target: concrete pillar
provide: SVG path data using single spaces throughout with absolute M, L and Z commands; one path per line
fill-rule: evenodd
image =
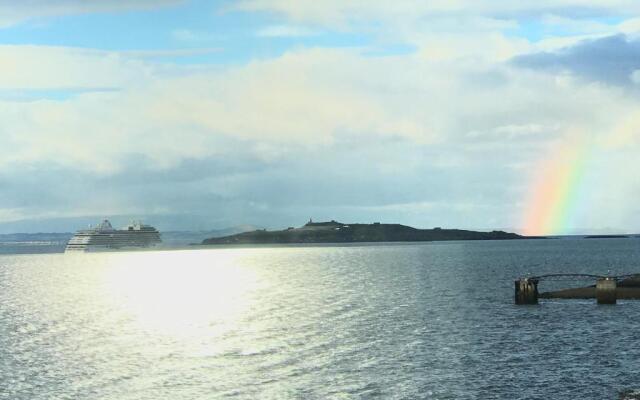
M 524 278 L 515 281 L 515 303 L 519 305 L 534 304 L 538 304 L 538 287 L 537 289 L 538 280 L 534 279 Z
M 596 298 L 598 304 L 616 304 L 617 298 L 617 281 L 613 278 L 599 278 L 596 283 Z

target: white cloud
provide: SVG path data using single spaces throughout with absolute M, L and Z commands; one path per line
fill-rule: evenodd
M 184 0 L 130 0 L 126 1 L 110 0 L 94 0 L 90 1 L 74 0 L 32 0 L 26 1 L 0 0 L 0 28 L 12 26 L 34 18 L 51 17 L 55 16 L 102 12 L 118 12 L 139 9 L 147 9 L 181 3 Z
M 100 171 L 116 170 L 123 154 L 144 153 L 160 167 L 166 168 L 188 158 L 206 157 L 220 152 L 220 138 L 226 137 L 268 144 L 327 145 L 346 135 L 371 140 L 381 137 L 404 137 L 419 143 L 465 142 L 471 132 L 493 132 L 483 135 L 483 146 L 530 137 L 543 143 L 567 129 L 580 129 L 590 136 L 609 131 L 618 119 L 616 114 L 634 108 L 637 102 L 617 91 L 598 86 L 559 81 L 555 77 L 493 64 L 492 59 L 433 59 L 420 52 L 410 55 L 387 57 L 367 57 L 357 50 L 314 49 L 291 52 L 281 57 L 218 70 L 176 73 L 154 64 L 120 55 L 112 59 L 61 49 L 46 49 L 43 55 L 49 63 L 37 62 L 35 55 L 14 58 L 13 66 L 3 66 L 0 88 L 41 88 L 117 86 L 122 90 L 115 92 L 80 94 L 66 101 L 4 102 L 0 112 L 2 137 L 9 142 L 0 153 L 3 163 L 26 161 L 57 161 Z
M 130 50 L 118 51 L 117 54 L 131 58 L 169 58 L 188 57 L 200 55 L 204 55 L 223 51 L 223 49 L 218 47 L 203 47 L 199 48 L 192 48 L 157 50 Z
M 262 37 L 294 37 L 313 36 L 318 34 L 318 32 L 308 28 L 302 26 L 286 25 L 271 25 L 273 26 L 268 26 L 261 29 L 257 32 L 257 36 Z
M 640 32 L 640 18 L 630 18 L 618 24 L 617 27 L 619 32 L 637 38 L 637 36 Z
M 171 36 L 174 40 L 187 43 L 208 43 L 218 41 L 223 38 L 222 36 L 203 31 L 196 31 L 189 29 L 176 29 L 171 32 Z
M 25 218 L 25 214 L 20 211 L 22 210 L 15 208 L 0 208 L 0 221 L 3 222 L 8 222 L 17 221 L 21 220 Z
M 426 42 L 448 37 L 456 41 L 455 46 L 448 47 L 449 51 L 459 52 L 457 45 L 463 44 L 463 50 L 467 50 L 475 38 L 494 35 L 511 29 L 517 31 L 520 22 L 536 20 L 541 24 L 534 30 L 542 37 L 530 45 L 531 49 L 552 50 L 575 44 L 580 40 L 597 38 L 618 33 L 636 34 L 640 31 L 636 16 L 640 11 L 640 3 L 632 0 L 526 0 L 522 1 L 492 0 L 444 0 L 430 1 L 414 0 L 394 2 L 359 0 L 332 0 L 324 1 L 302 0 L 293 2 L 285 0 L 240 0 L 232 8 L 252 12 L 260 11 L 279 14 L 288 24 L 309 26 L 321 29 L 362 32 L 371 34 L 383 43 L 401 41 L 421 46 Z M 614 15 L 624 20 L 617 25 L 603 22 L 601 15 Z M 526 30 L 520 33 L 526 36 Z
M 632 40 L 637 40 L 640 36 L 640 19 L 636 18 L 628 18 L 617 24 L 604 24 L 596 20 L 577 20 L 569 18 L 563 18 L 555 16 L 548 16 L 542 19 L 543 23 L 554 25 L 564 33 L 560 36 L 548 35 L 532 44 L 532 50 L 539 51 L 556 51 L 576 45 L 584 41 L 601 39 L 609 36 L 621 34 Z
M 607 182 L 630 182 L 631 188 L 608 184 L 606 194 L 594 193 L 592 201 L 604 207 L 590 216 L 593 227 L 607 220 L 607 200 L 615 198 L 619 216 L 629 215 L 634 206 L 628 196 L 637 184 L 626 171 L 623 178 L 618 170 L 632 171 L 628 163 L 640 151 L 634 115 L 640 105 L 637 98 L 623 89 L 581 82 L 551 72 L 523 70 L 502 61 L 533 48 L 526 40 L 509 38 L 496 32 L 482 32 L 472 36 L 448 32 L 421 32 L 416 53 L 381 57 L 367 56 L 367 49 L 298 49 L 277 57 L 236 65 L 206 69 L 164 64 L 138 54 L 36 46 L 0 46 L 0 90 L 51 90 L 77 88 L 115 87 L 119 91 L 81 93 L 65 101 L 0 101 L 0 173 L 27 165 L 58 165 L 103 177 L 135 170 L 130 160 L 144 160 L 146 167 L 170 172 L 188 160 L 254 157 L 271 166 L 284 159 L 299 161 L 293 175 L 276 176 L 272 182 L 297 188 L 304 174 L 316 180 L 326 174 L 352 183 L 373 180 L 380 174 L 408 193 L 415 188 L 417 195 L 398 199 L 385 187 L 377 188 L 367 206 L 399 212 L 429 211 L 437 195 L 416 189 L 425 177 L 440 176 L 444 194 L 457 198 L 456 204 L 479 204 L 492 212 L 508 207 L 504 214 L 511 218 L 527 194 L 526 182 L 551 150 L 569 136 L 579 134 L 594 144 L 595 151 L 608 154 L 608 163 L 600 164 L 594 180 L 616 176 Z M 249 171 L 209 186 L 212 192 L 232 198 L 236 194 L 252 194 L 262 176 Z M 347 189 L 333 191 L 331 179 L 321 191 L 335 194 L 329 200 L 339 206 Z M 265 195 L 244 200 L 273 204 L 267 189 Z M 394 140 L 411 143 L 400 150 L 389 150 Z M 519 222 L 501 217 L 499 226 L 514 226 Z M 5 219 L 16 218 L 15 208 L 6 207 Z M 365 145 L 378 150 L 364 155 L 357 151 Z M 475 227 L 483 226 L 484 215 L 476 214 Z M 295 160 L 301 148 L 309 159 Z M 340 148 L 351 140 L 354 150 Z M 330 151 L 340 151 L 341 157 L 327 156 Z M 319 164 L 308 172 L 305 166 Z
M 148 80 L 153 76 L 155 67 L 144 63 L 133 57 L 127 57 L 117 52 L 111 52 L 73 48 L 41 46 L 27 46 L 5 45 L 0 47 L 0 89 L 61 89 L 120 87 L 134 85 Z
M 476 15 L 506 17 L 517 15 L 527 15 L 566 14 L 579 13 L 580 9 L 590 9 L 594 11 L 632 14 L 640 11 L 640 4 L 633 0 L 525 0 L 516 2 L 507 0 L 439 0 L 431 1 L 413 0 L 392 2 L 363 0 L 327 0 L 323 1 L 307 0 L 292 1 L 284 0 L 242 0 L 236 3 L 235 8 L 248 11 L 263 11 L 280 13 L 293 21 L 343 28 L 373 21 L 384 21 L 396 24 L 410 24 L 414 21 L 436 16 L 459 15 Z

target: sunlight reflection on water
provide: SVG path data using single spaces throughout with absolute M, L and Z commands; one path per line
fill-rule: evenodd
M 632 344 L 640 341 L 639 302 L 620 302 L 616 307 L 599 307 L 592 301 L 543 301 L 536 307 L 513 306 L 513 279 L 529 271 L 532 264 L 540 274 L 563 270 L 624 273 L 636 271 L 640 263 L 638 240 L 590 241 L 545 241 L 289 247 L 59 255 L 0 255 L 0 400 L 86 399 L 119 400 L 263 398 L 320 399 L 330 398 L 451 399 L 570 398 L 599 400 L 635 383 L 640 365 L 640 350 Z
M 243 267 L 238 261 L 243 256 L 241 252 L 230 250 L 214 251 L 188 251 L 121 253 L 109 257 L 104 277 L 110 296 L 109 300 L 116 302 L 123 313 L 130 316 L 146 330 L 158 334 L 166 334 L 182 336 L 195 336 L 202 335 L 204 330 L 208 336 L 217 336 L 234 329 L 234 325 L 254 300 L 253 293 L 259 284 L 255 269 Z

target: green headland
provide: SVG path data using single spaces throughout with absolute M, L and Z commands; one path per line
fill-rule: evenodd
M 434 241 L 470 240 L 498 240 L 521 239 L 526 237 L 517 234 L 500 231 L 483 232 L 466 230 L 437 228 L 429 229 L 419 229 L 404 225 L 375 223 L 371 224 L 348 224 L 335 221 L 323 222 L 310 222 L 299 228 L 291 227 L 287 229 L 274 231 L 258 230 L 222 237 L 205 239 L 201 244 L 205 245 L 224 244 L 283 244 L 306 243 L 343 243 L 366 242 L 411 242 Z

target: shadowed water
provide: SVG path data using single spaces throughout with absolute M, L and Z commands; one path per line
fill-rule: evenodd
M 612 399 L 620 389 L 640 386 L 640 302 L 619 302 L 617 306 L 597 306 L 594 301 L 542 301 L 539 306 L 513 306 L 513 280 L 526 273 L 579 272 L 620 274 L 640 271 L 640 239 L 557 240 L 376 245 L 222 249 L 95 254 L 0 255 L 0 399 L 214 399 L 218 398 L 391 399 Z

